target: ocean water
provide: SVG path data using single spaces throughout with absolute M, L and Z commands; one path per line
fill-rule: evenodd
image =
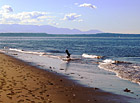
M 39 66 L 45 69 L 49 68 L 51 70 L 68 76 L 78 82 L 80 81 L 82 84 L 90 86 L 96 86 L 104 90 L 111 90 L 111 92 L 119 94 L 126 95 L 140 99 L 140 85 L 139 87 L 140 81 L 140 35 L 136 34 L 104 34 L 82 35 L 55 35 L 39 33 L 38 34 L 30 33 L 9 33 L 5 34 L 1 33 L 0 36 L 0 49 L 4 52 L 31 63 Z M 71 55 L 72 61 L 65 61 L 66 57 L 65 50 L 68 49 Z M 127 88 L 131 89 L 132 93 L 125 93 L 123 90 Z

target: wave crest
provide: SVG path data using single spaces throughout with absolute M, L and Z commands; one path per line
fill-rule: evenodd
M 91 55 L 83 53 L 82 56 L 82 57 L 87 58 L 94 58 L 98 59 L 103 58 L 103 56 Z
M 115 63 L 117 62 L 112 60 L 105 60 L 102 62 L 100 62 L 98 67 L 102 69 L 103 69 L 116 73 L 117 76 L 123 79 L 131 81 L 135 83 L 136 83 L 140 84 L 140 65 L 129 63 L 121 61 L 123 62 L 119 61 L 117 61 L 119 63 Z

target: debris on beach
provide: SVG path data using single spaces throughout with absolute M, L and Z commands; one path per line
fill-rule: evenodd
M 124 88 L 124 92 L 131 92 L 131 89 L 130 91 L 127 87 L 125 90 Z

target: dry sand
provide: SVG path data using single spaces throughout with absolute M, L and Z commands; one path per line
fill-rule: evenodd
M 109 93 L 104 92 L 96 88 L 90 88 L 82 86 L 78 84 L 71 80 L 70 80 L 63 76 L 59 75 L 56 73 L 51 72 L 39 69 L 36 67 L 29 65 L 29 64 L 22 61 L 14 58 L 10 56 L 0 53 L 0 103 L 125 103 L 128 101 L 124 101 L 127 99 L 123 99 L 123 97 Z

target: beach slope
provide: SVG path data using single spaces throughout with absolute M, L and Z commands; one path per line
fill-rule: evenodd
M 33 66 L 29 65 L 29 64 L 22 61 L 14 58 L 10 56 L 0 53 L 0 103 L 118 103 L 122 102 L 123 103 L 127 103 L 126 99 L 123 97 L 109 93 L 104 92 L 100 90 L 97 88 L 90 88 L 82 86 L 78 84 L 71 80 L 67 79 L 67 78 L 56 73 L 51 72 L 43 70 Z

